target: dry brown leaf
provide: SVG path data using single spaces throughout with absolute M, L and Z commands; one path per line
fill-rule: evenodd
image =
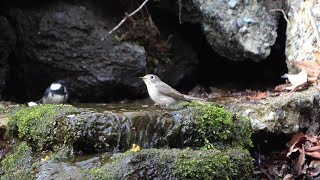
M 286 146 L 289 147 L 296 143 L 297 142 L 303 137 L 305 137 L 305 134 L 303 132 L 299 132 L 295 134 L 294 134 L 290 141 L 286 143 Z
M 305 153 L 304 146 L 302 143 L 302 145 L 299 157 L 294 165 L 295 174 L 298 176 L 302 173 L 302 168 L 305 161 Z
M 305 151 L 310 152 L 315 151 L 319 151 L 320 150 L 320 146 L 315 146 L 311 147 L 307 149 L 305 149 Z
M 308 139 L 307 140 L 313 143 L 317 143 L 318 145 L 319 141 L 319 140 L 318 136 L 307 134 L 304 136 Z
M 305 154 L 311 157 L 318 159 L 320 159 L 320 152 L 316 151 L 312 151 L 314 152 L 305 152 Z
M 314 79 L 319 79 L 320 75 L 320 61 L 316 60 L 318 61 L 307 60 L 309 61 L 291 61 L 294 66 L 302 70 L 305 70 L 309 78 Z
M 292 153 L 298 151 L 298 150 L 301 151 L 301 149 L 302 145 L 306 142 L 307 138 L 304 136 L 302 137 L 292 145 L 291 146 L 288 151 L 287 156 L 288 158 L 291 154 Z
M 266 99 L 268 97 L 268 93 L 266 92 L 264 92 L 258 91 L 255 96 L 248 96 L 248 99 L 253 100 L 257 100 Z
M 277 86 L 274 88 L 274 91 L 279 92 L 281 92 L 285 90 L 286 88 L 292 86 L 289 84 L 281 84 Z

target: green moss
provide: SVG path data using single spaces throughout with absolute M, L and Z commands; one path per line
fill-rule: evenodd
M 246 150 L 237 148 L 235 149 L 230 149 L 225 152 L 227 153 L 230 158 L 232 166 L 232 168 L 234 176 L 232 179 L 244 179 L 242 180 L 252 179 L 253 170 L 254 168 L 253 163 L 253 159 L 250 155 L 250 153 Z
M 234 130 L 233 137 L 235 140 L 233 143 L 235 144 L 233 145 L 238 145 L 240 146 L 249 149 L 247 148 L 253 147 L 252 141 L 251 138 L 253 131 L 251 125 L 251 123 L 249 119 L 245 117 L 241 117 L 237 116 L 236 119 L 235 126 Z
M 12 116 L 10 118 L 8 124 L 8 128 L 10 136 L 17 136 L 20 138 L 25 140 L 30 143 L 32 147 L 36 150 L 42 150 L 43 148 L 47 148 L 52 146 L 53 135 L 53 131 L 56 119 L 55 118 L 60 116 L 69 112 L 76 112 L 76 108 L 70 106 L 58 105 L 51 104 L 49 105 L 44 105 L 29 107 L 24 108 L 18 111 Z
M 233 115 L 222 107 L 217 106 L 209 103 L 205 103 L 191 102 L 188 106 L 194 108 L 193 115 L 197 123 L 197 127 L 199 128 L 199 132 L 203 138 L 203 143 L 205 148 L 209 149 L 213 148 L 214 144 L 221 142 L 227 144 L 235 146 L 239 146 L 247 148 L 252 146 L 251 136 L 252 134 L 252 130 L 251 125 L 249 120 L 245 118 Z
M 223 108 L 210 105 L 204 105 L 206 106 L 202 106 L 197 116 L 197 120 L 199 121 L 200 132 L 210 141 L 223 141 L 227 140 L 230 136 L 232 136 L 234 126 L 232 116 L 232 114 L 228 112 Z
M 197 155 L 195 156 L 194 156 L 190 154 L 184 154 L 180 155 L 179 160 L 178 158 L 177 165 L 176 176 L 182 179 L 229 179 L 229 177 L 233 176 L 233 172 L 231 166 L 231 162 L 230 157 L 225 154 L 224 154 L 219 151 L 213 151 L 212 149 L 212 153 L 195 154 Z
M 237 148 L 235 149 L 230 149 L 226 151 L 212 150 L 202 151 L 202 153 L 195 153 L 196 151 L 184 153 L 181 153 L 179 158 L 176 162 L 176 175 L 178 179 L 251 179 L 253 171 L 253 160 L 247 150 Z
M 225 151 L 213 150 L 194 150 L 186 149 L 182 150 L 176 149 L 146 149 L 139 152 L 129 152 L 118 154 L 112 158 L 113 162 L 108 163 L 100 167 L 89 170 L 85 170 L 84 173 L 87 179 L 152 179 L 156 178 L 161 179 L 250 179 L 253 171 L 252 158 L 247 150 L 237 149 L 230 149 Z
M 32 166 L 31 162 L 32 158 L 32 152 L 31 148 L 26 144 L 28 143 L 22 142 L 16 149 L 15 153 L 8 155 L 2 162 L 2 167 L 5 174 L 4 175 L 1 179 L 32 179 L 32 170 L 31 172 Z
M 85 169 L 83 174 L 85 175 L 86 179 L 99 180 L 112 180 L 119 179 L 120 175 L 120 173 L 125 173 L 123 169 L 122 171 L 120 168 L 121 164 L 125 157 L 133 153 L 131 152 L 129 153 L 122 153 L 121 156 L 116 157 L 114 160 L 114 161 L 108 163 L 101 167 L 94 168 L 92 169 L 86 170 Z
M 65 145 L 60 146 L 62 147 L 58 147 L 54 149 L 54 153 L 51 155 L 50 159 L 57 161 L 60 161 L 67 160 L 74 157 L 74 152 L 73 148 Z
M 89 178 L 87 179 L 102 180 L 113 180 L 117 179 L 117 175 L 116 174 L 112 174 L 115 172 L 111 172 L 103 168 L 94 168 L 96 169 L 86 170 L 84 174 Z

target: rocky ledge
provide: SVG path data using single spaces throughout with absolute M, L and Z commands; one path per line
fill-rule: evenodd
M 166 110 L 158 109 L 154 107 L 125 109 L 110 108 L 106 110 L 85 108 L 78 108 L 68 105 L 43 105 L 31 107 L 22 107 L 10 115 L 7 127 L 7 138 L 15 139 L 17 143 L 13 149 L 13 154 L 7 156 L 2 162 L 4 177 L 13 178 L 18 176 L 55 178 L 59 179 L 71 174 L 81 179 L 121 179 L 146 177 L 150 179 L 158 177 L 177 179 L 183 178 L 212 177 L 222 178 L 245 177 L 250 177 L 252 173 L 252 160 L 247 148 L 252 147 L 251 136 L 251 126 L 249 121 L 245 118 L 231 114 L 223 108 L 209 104 L 188 103 L 179 105 L 178 109 Z M 74 159 L 94 153 L 95 158 L 78 161 Z M 91 168 L 84 168 L 79 165 L 97 161 Z M 107 161 L 104 155 L 98 152 L 106 152 L 113 153 Z M 138 144 L 140 149 L 129 150 L 132 144 Z
M 252 131 L 256 134 L 262 133 L 290 135 L 299 131 L 317 132 L 319 126 L 317 122 L 319 114 L 319 91 L 314 87 L 307 90 L 283 94 L 257 101 L 245 101 L 233 100 L 221 102 L 217 106 L 210 103 L 182 103 L 172 109 L 162 109 L 145 105 L 145 102 L 141 103 L 126 104 L 75 105 L 79 107 L 68 105 L 44 105 L 32 107 L 27 107 L 7 104 L 2 106 L 1 124 L 2 138 L 15 139 L 16 144 L 13 149 L 13 154 L 7 156 L 2 162 L 2 169 L 5 177 L 13 178 L 19 175 L 27 175 L 31 177 L 52 177 L 57 178 L 72 174 L 82 179 L 96 179 L 112 177 L 116 179 L 136 178 L 147 177 L 151 179 L 156 177 L 171 178 L 204 178 L 210 176 L 221 178 L 250 177 L 252 173 L 252 161 L 247 149 L 252 147 L 251 137 Z M 24 159 L 18 158 L 18 154 L 23 154 Z M 130 150 L 133 144 L 140 146 Z M 17 168 L 23 169 L 18 171 Z

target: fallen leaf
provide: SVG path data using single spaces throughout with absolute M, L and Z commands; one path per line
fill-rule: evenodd
M 320 152 L 316 151 L 312 151 L 314 152 L 305 152 L 305 154 L 311 157 L 318 159 L 320 159 Z
M 315 79 L 319 79 L 320 75 L 320 61 L 318 60 L 314 61 L 310 60 L 306 61 L 291 61 L 294 66 L 302 70 L 306 71 L 307 74 L 309 78 L 315 80 Z
M 307 140 L 313 143 L 319 143 L 319 139 L 318 136 L 307 134 L 304 136 L 308 139 Z
M 294 134 L 289 142 L 286 143 L 286 146 L 289 147 L 296 143 L 297 142 L 302 138 L 305 137 L 305 134 L 301 132 L 297 132 L 299 133 Z
M 305 161 L 305 155 L 304 146 L 302 143 L 302 146 L 299 157 L 295 163 L 294 166 L 295 173 L 293 174 L 296 174 L 298 177 L 302 172 L 302 167 Z
M 274 88 L 274 91 L 279 92 L 281 92 L 285 90 L 285 88 L 292 86 L 289 84 L 281 84 L 277 86 Z
M 308 139 L 304 136 L 301 137 L 295 142 L 290 146 L 288 151 L 287 156 L 288 157 L 290 156 L 292 152 L 295 152 L 300 149 L 301 146 L 302 148 L 302 143 L 303 145 L 306 141 Z
M 262 92 L 258 91 L 254 96 L 248 96 L 247 95 L 248 99 L 253 100 L 257 100 L 266 99 L 268 97 L 268 93 L 266 92 Z
M 307 149 L 305 149 L 305 151 L 310 152 L 315 151 L 319 151 L 320 150 L 320 146 L 315 146 L 311 147 Z

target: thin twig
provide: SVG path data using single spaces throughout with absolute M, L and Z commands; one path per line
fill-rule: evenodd
M 272 9 L 269 11 L 277 11 L 282 13 L 285 20 L 286 20 L 288 27 L 290 27 L 290 23 L 285 12 L 283 11 L 285 10 L 279 9 Z
M 130 17 L 137 13 L 141 8 L 145 6 L 145 4 L 150 0 L 145 0 L 137 9 L 128 15 L 126 15 L 126 17 L 119 22 L 117 26 L 116 26 L 111 30 L 102 38 L 100 42 L 97 46 L 99 46 L 105 39 L 106 38 L 116 30 Z
M 320 38 L 317 28 L 315 21 L 311 13 L 311 11 L 308 5 L 307 4 L 305 5 L 307 13 L 311 22 L 311 24 L 315 32 L 317 40 L 318 48 L 320 48 Z
M 178 0 L 179 12 L 179 16 L 178 14 L 179 18 L 179 24 L 182 24 L 182 20 L 181 16 L 182 12 L 181 14 L 182 10 L 182 0 Z

